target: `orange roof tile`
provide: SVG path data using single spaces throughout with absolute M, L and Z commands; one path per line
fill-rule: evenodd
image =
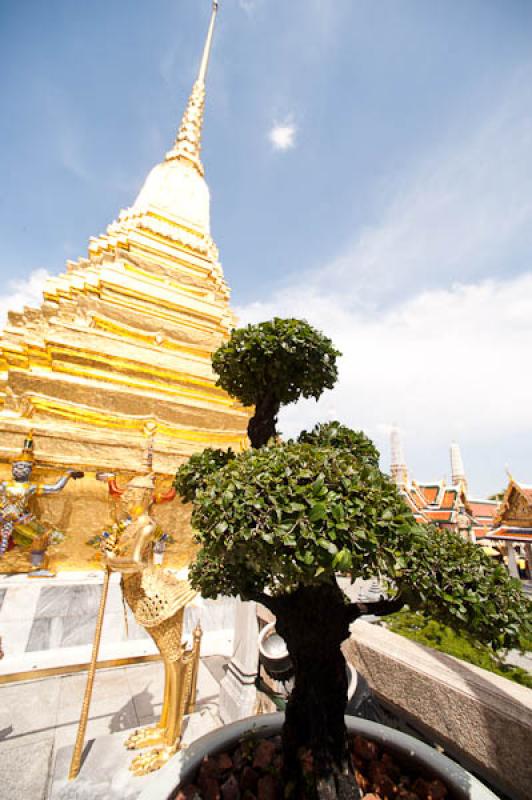
M 431 520 L 445 522 L 452 522 L 452 511 L 446 510 L 426 509 L 425 512 L 426 514 Z
M 456 501 L 457 494 L 457 490 L 446 490 L 444 493 L 443 499 L 440 507 L 443 509 L 453 509 Z
M 527 500 L 532 504 L 532 488 L 524 488 L 520 486 L 520 490 Z
M 500 527 L 490 531 L 484 535 L 484 538 L 493 539 L 510 539 L 527 542 L 532 542 L 532 529 L 504 526 L 500 526 Z
M 485 501 L 468 501 L 468 505 L 474 517 L 486 517 L 491 520 L 495 517 L 498 511 L 498 504 L 494 502 L 492 503 Z
M 426 503 L 424 499 L 420 494 L 419 492 L 412 488 L 411 492 L 411 496 L 413 501 L 417 508 L 422 509 L 425 507 Z
M 420 484 L 419 489 L 425 498 L 427 504 L 435 503 L 437 499 L 439 492 L 440 488 L 439 486 L 429 485 L 424 486 Z

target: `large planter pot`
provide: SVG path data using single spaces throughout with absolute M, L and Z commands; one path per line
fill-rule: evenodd
M 424 743 L 408 735 L 374 722 L 355 717 L 345 717 L 349 734 L 358 734 L 383 746 L 401 761 L 417 764 L 421 775 L 427 774 L 444 782 L 449 790 L 448 800 L 499 800 L 496 795 L 469 773 L 453 761 Z M 182 751 L 149 782 L 137 800 L 170 800 L 178 786 L 192 781 L 204 757 L 228 750 L 237 745 L 239 741 L 247 735 L 267 737 L 279 734 L 284 720 L 284 713 L 276 713 L 250 717 L 225 726 L 210 733 L 193 742 L 187 749 Z

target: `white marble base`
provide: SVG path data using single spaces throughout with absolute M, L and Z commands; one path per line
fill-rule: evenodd
M 56 583 L 19 582 L 6 588 L 0 610 L 0 629 L 5 657 L 0 662 L 0 675 L 5 675 L 89 663 L 91 656 L 92 644 L 101 590 L 99 585 L 101 574 L 94 573 L 87 583 L 69 581 Z M 113 575 L 110 583 L 99 654 L 99 661 L 143 656 L 157 654 L 157 649 L 146 631 L 137 624 L 130 610 L 126 607 L 127 625 L 126 629 L 122 596 L 118 576 Z M 232 598 L 221 598 L 215 601 L 198 598 L 185 610 L 184 637 L 190 644 L 193 630 L 199 621 L 203 631 L 201 656 L 221 655 L 229 657 L 232 653 L 236 601 Z
M 258 628 L 256 604 L 237 600 L 235 627 L 234 652 L 225 677 L 221 683 L 220 688 L 219 715 L 225 724 L 247 717 L 255 713 L 257 692 L 255 684 L 258 668 Z
M 229 664 L 225 678 L 220 686 L 219 714 L 222 721 L 226 724 L 251 716 L 255 713 L 257 701 L 257 690 L 255 684 L 256 675 L 246 675 L 237 670 L 234 664 Z

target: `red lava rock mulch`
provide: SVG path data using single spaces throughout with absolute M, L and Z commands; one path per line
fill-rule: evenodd
M 242 740 L 233 751 L 206 757 L 199 768 L 193 782 L 177 790 L 173 796 L 173 800 L 284 800 L 284 789 L 282 779 L 283 760 L 280 735 L 272 738 L 259 740 L 251 738 Z M 377 744 L 360 736 L 349 739 L 356 780 L 363 794 L 363 800 L 452 800 L 445 785 L 439 779 L 427 780 L 413 774 Z M 306 750 L 300 754 L 303 772 L 308 775 L 310 785 L 313 771 L 312 754 Z

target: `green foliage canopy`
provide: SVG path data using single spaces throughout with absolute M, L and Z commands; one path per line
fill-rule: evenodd
M 393 483 L 375 465 L 355 458 L 346 448 L 320 447 L 308 444 L 288 443 L 247 451 L 210 476 L 194 499 L 193 524 L 202 547 L 190 572 L 191 584 L 206 597 L 238 594 L 249 598 L 266 591 L 278 596 L 299 588 L 333 580 L 337 571 L 361 578 L 379 574 L 389 578 L 412 607 L 423 606 L 430 615 L 457 629 L 464 628 L 494 647 L 516 646 L 527 627 L 532 625 L 532 606 L 523 596 L 518 582 L 509 578 L 504 568 L 493 564 L 480 548 L 461 539 L 457 534 L 418 526 Z
M 237 456 L 231 449 L 227 450 L 207 448 L 201 452 L 193 454 L 178 470 L 174 482 L 174 486 L 184 502 L 193 502 L 196 492 L 206 487 L 209 476 L 220 469 Z
M 331 447 L 346 450 L 359 463 L 378 468 L 380 454 L 371 440 L 362 431 L 355 431 L 337 421 L 325 423 L 318 423 L 310 432 L 304 431 L 300 434 L 297 441 L 303 444 L 308 444 L 323 447 Z
M 346 451 L 289 443 L 245 452 L 209 478 L 205 489 L 197 492 L 194 503 L 193 523 L 202 547 L 198 562 L 192 568 L 192 580 L 205 596 L 214 596 L 219 593 L 234 594 L 271 590 L 275 592 L 288 591 L 299 584 L 308 584 L 340 571 L 372 574 L 387 551 L 379 546 L 378 530 L 403 527 L 407 533 L 414 522 L 392 483 L 378 469 L 356 462 Z
M 332 388 L 337 378 L 336 358 L 341 354 L 333 345 L 332 341 L 303 320 L 274 318 L 273 320 L 233 330 L 229 341 L 218 349 L 212 359 L 213 368 L 219 377 L 216 384 L 247 406 L 256 405 L 267 395 L 272 396 L 278 405 L 290 404 L 301 397 L 318 398 L 324 390 Z
M 429 616 L 456 630 L 466 630 L 479 640 L 497 649 L 521 646 L 522 641 L 532 634 L 532 604 L 524 595 L 519 581 L 510 577 L 503 566 L 493 562 L 477 544 L 463 540 L 457 532 L 417 526 L 408 547 L 399 555 L 395 582 L 407 597 L 411 608 L 420 608 Z

